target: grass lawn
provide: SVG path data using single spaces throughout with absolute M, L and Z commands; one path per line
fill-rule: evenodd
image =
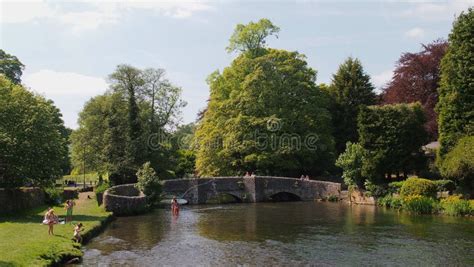
M 81 256 L 80 246 L 72 241 L 73 231 L 74 226 L 70 223 L 62 225 L 61 224 L 55 225 L 54 230 L 55 236 L 48 236 L 48 226 L 41 224 L 47 206 L 42 207 L 26 211 L 22 214 L 3 216 L 0 217 L 0 266 L 43 266 L 58 262 L 65 256 Z M 102 224 L 110 217 L 110 213 L 104 211 L 102 207 L 98 207 L 94 192 L 87 192 L 81 193 L 74 209 L 73 223 L 82 222 L 85 227 L 83 234 L 84 240 L 92 237 L 93 233 L 99 230 Z M 62 220 L 65 216 L 65 211 L 63 207 L 54 207 L 56 213 Z M 87 199 L 88 194 L 92 199 Z

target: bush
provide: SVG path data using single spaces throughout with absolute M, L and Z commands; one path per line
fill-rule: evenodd
M 328 201 L 333 202 L 337 202 L 339 201 L 339 197 L 336 195 L 330 195 L 327 199 Z
M 151 204 L 158 200 L 159 196 L 161 192 L 161 185 L 155 171 L 151 166 L 150 162 L 146 162 L 136 173 L 138 180 L 137 185 L 136 183 L 136 188 L 143 192 L 147 197 Z
M 378 205 L 391 208 L 400 209 L 402 206 L 402 200 L 400 197 L 396 197 L 391 194 L 390 194 L 378 199 Z
M 365 187 L 367 191 L 367 196 L 371 196 L 378 197 L 383 196 L 387 194 L 387 190 L 386 189 L 383 185 L 379 185 L 372 182 L 368 180 L 366 180 L 364 184 Z
M 54 187 L 46 187 L 48 188 L 44 188 L 45 196 L 45 202 L 49 205 L 56 205 L 61 203 L 62 201 L 62 191 L 64 190 Z
M 445 155 L 444 159 L 438 158 L 437 162 L 440 168 L 441 174 L 445 177 L 459 181 L 459 186 L 469 189 L 474 189 L 474 179 L 471 177 L 474 177 L 474 136 L 469 136 L 467 137 L 461 138 L 457 144 L 450 152 Z
M 436 197 L 437 189 L 436 185 L 433 181 L 426 179 L 414 177 L 411 177 L 406 180 L 401 187 L 400 191 L 400 195 L 403 197 L 412 196 L 416 195 L 430 197 Z
M 441 206 L 445 214 L 453 216 L 461 216 L 465 215 L 474 214 L 474 206 L 471 205 L 470 201 L 462 199 L 460 195 L 454 195 L 449 197 L 441 200 Z
M 408 210 L 406 211 L 422 214 L 428 214 L 432 213 L 437 210 L 436 209 L 437 205 L 435 200 L 433 198 L 425 196 L 419 195 L 409 195 L 403 198 L 403 209 Z
M 454 182 L 451 180 L 434 180 L 433 182 L 435 183 L 438 192 L 445 191 L 450 191 L 450 192 L 454 191 L 456 187 Z
M 342 175 L 344 182 L 347 186 L 356 186 L 361 187 L 363 184 L 365 179 L 362 175 L 362 168 L 364 151 L 362 147 L 357 143 L 347 142 L 346 146 L 346 150 L 340 155 L 336 162 L 336 166 L 342 168 L 343 172 Z
M 400 192 L 400 190 L 404 183 L 404 181 L 398 181 L 396 182 L 392 182 L 388 184 L 388 191 L 392 193 L 396 193 L 399 194 Z

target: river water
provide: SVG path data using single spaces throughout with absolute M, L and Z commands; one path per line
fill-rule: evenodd
M 85 253 L 82 264 L 86 266 L 108 265 L 133 266 L 232 266 L 240 265 L 277 266 L 305 266 L 309 265 L 328 266 L 384 265 L 395 266 L 474 266 L 474 219 L 442 216 L 420 216 L 369 206 L 352 206 L 342 203 L 314 202 L 288 202 L 284 203 L 268 203 L 184 206 L 178 217 L 173 217 L 168 210 L 158 210 L 142 216 L 118 218 L 99 236 L 92 240 L 85 248 Z

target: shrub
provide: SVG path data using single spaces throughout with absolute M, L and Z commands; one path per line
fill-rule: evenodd
M 461 195 L 454 195 L 449 197 L 441 200 L 441 206 L 445 214 L 447 214 L 453 216 L 457 216 L 468 215 L 472 213 L 474 213 L 474 206 L 471 205 L 470 201 L 462 199 L 461 200 Z
M 402 199 L 399 197 L 391 195 L 393 194 L 388 194 L 383 197 L 378 199 L 378 205 L 391 208 L 400 209 L 402 206 Z
M 459 185 L 464 188 L 469 189 L 474 189 L 474 179 L 471 177 L 474 177 L 474 136 L 469 136 L 460 139 L 457 144 L 450 152 L 445 155 L 444 160 L 438 157 L 437 162 L 440 168 L 441 174 L 445 177 L 459 181 Z
M 138 181 L 135 187 L 144 193 L 150 201 L 152 203 L 159 199 L 158 198 L 161 192 L 161 185 L 155 171 L 151 166 L 150 162 L 146 162 L 136 173 Z
M 426 179 L 414 177 L 411 177 L 405 181 L 401 187 L 400 191 L 400 195 L 403 197 L 417 195 L 429 197 L 436 197 L 437 189 L 436 185 L 433 181 Z
M 434 180 L 433 182 L 435 183 L 438 192 L 445 191 L 450 191 L 450 192 L 454 191 L 456 187 L 454 182 L 451 180 Z
M 436 202 L 433 198 L 425 196 L 419 195 L 409 195 L 403 198 L 403 209 L 408 210 L 406 211 L 422 214 L 429 214 L 436 210 Z
M 339 197 L 336 195 L 331 195 L 326 199 L 331 202 L 335 202 L 339 201 Z
M 56 205 L 61 203 L 62 201 L 62 190 L 58 188 L 54 187 L 46 187 L 48 188 L 44 188 L 45 196 L 45 202 L 49 205 Z
M 396 194 L 400 193 L 400 190 L 404 183 L 404 181 L 398 181 L 396 182 L 392 182 L 388 184 L 388 191 L 392 193 L 398 193 Z
M 362 168 L 364 151 L 362 147 L 357 143 L 347 142 L 346 146 L 346 150 L 340 155 L 336 162 L 336 166 L 342 168 L 343 171 L 342 176 L 346 185 L 351 186 L 362 186 L 365 179 L 362 175 Z
M 365 187 L 367 191 L 367 196 L 371 196 L 378 197 L 383 196 L 387 194 L 387 190 L 386 189 L 383 185 L 379 185 L 372 182 L 368 180 L 366 180 L 364 184 Z

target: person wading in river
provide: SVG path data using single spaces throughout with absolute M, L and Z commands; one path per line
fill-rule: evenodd
M 172 201 L 171 202 L 171 206 L 172 214 L 174 215 L 178 215 L 179 213 L 179 205 L 177 201 L 176 197 L 173 197 Z

